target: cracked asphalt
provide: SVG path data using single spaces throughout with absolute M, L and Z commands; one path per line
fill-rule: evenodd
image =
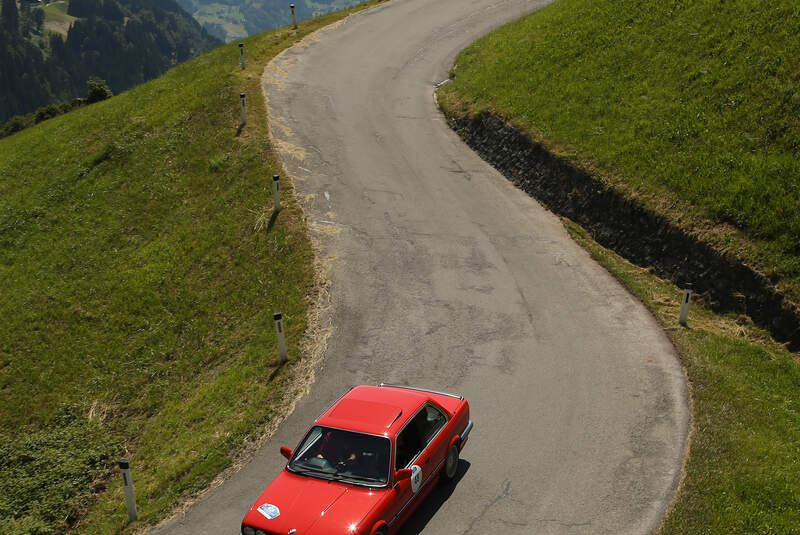
M 154 532 L 161 534 L 234 534 L 248 505 L 285 464 L 277 449 L 282 443 L 294 447 L 309 424 L 348 387 L 359 383 L 397 382 L 462 393 L 470 400 L 475 429 L 462 455 L 456 487 L 439 487 L 403 528 L 402 534 L 476 534 L 488 532 L 554 534 L 647 534 L 657 529 L 679 481 L 689 422 L 685 377 L 673 347 L 648 312 L 570 239 L 558 220 L 471 152 L 448 127 L 435 106 L 433 87 L 446 78 L 457 52 L 487 31 L 548 3 L 534 0 L 392 0 L 321 31 L 269 63 L 264 78 L 273 136 L 309 219 L 309 227 L 329 282 L 330 304 L 322 316 L 333 323 L 325 354 L 309 393 L 250 463 L 179 517 Z

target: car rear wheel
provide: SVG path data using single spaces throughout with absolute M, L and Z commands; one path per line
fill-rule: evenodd
M 455 476 L 457 471 L 459 459 L 459 451 L 457 445 L 453 444 L 448 451 L 442 476 L 445 481 L 451 481 Z

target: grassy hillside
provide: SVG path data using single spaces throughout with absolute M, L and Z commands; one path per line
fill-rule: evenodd
M 312 30 L 346 15 L 338 13 L 304 23 L 298 32 L 281 29 L 246 40 L 248 70 L 240 71 L 237 45 L 220 47 L 124 94 L 53 119 L 0 141 L 0 403 L 0 533 L 117 533 L 129 531 L 115 460 L 128 456 L 134 473 L 141 523 L 156 522 L 183 497 L 199 489 L 229 465 L 245 439 L 280 413 L 293 367 L 278 367 L 272 312 L 284 312 L 290 357 L 294 361 L 306 323 L 307 296 L 312 283 L 312 253 L 298 206 L 284 180 L 283 209 L 271 224 L 271 176 L 282 171 L 269 143 L 259 75 L 268 59 Z M 239 132 L 239 92 L 247 92 L 248 124 Z
M 458 55 L 453 81 L 439 90 L 439 103 L 450 113 L 493 111 L 619 191 L 770 274 L 798 302 L 800 294 L 800 70 L 795 59 L 800 53 L 800 7 L 791 0 L 761 1 L 560 0 L 549 7 L 486 36 Z M 800 523 L 800 469 L 797 458 L 800 441 L 800 367 L 796 358 L 743 316 L 713 314 L 701 300 L 693 305 L 688 329 L 677 326 L 679 291 L 675 286 L 597 246 L 577 225 L 567 222 L 570 233 L 651 309 L 678 348 L 691 385 L 693 402 L 691 446 L 680 494 L 661 530 L 665 534 L 793 534 Z
M 289 4 L 294 3 L 298 20 L 304 20 L 357 4 L 360 0 L 296 0 L 292 3 L 281 0 L 178 0 L 181 6 L 195 18 L 209 33 L 222 40 L 227 42 L 260 32 L 291 23 L 292 19 Z
M 496 110 L 557 151 L 565 153 L 612 184 L 688 228 L 694 228 L 719 246 L 736 250 L 741 257 L 773 277 L 800 303 L 800 124 L 800 70 L 795 59 L 800 53 L 800 5 L 792 0 L 692 1 L 623 0 L 613 1 L 560 0 L 552 6 L 483 38 L 458 56 L 454 82 L 440 92 L 444 105 Z
M 64 0 L 60 0 L 46 5 L 42 8 L 45 12 L 45 28 L 61 34 L 66 35 L 71 24 L 77 19 L 67 14 L 68 1 Z
M 248 33 L 244 25 L 246 17 L 243 14 L 240 7 L 236 5 L 230 5 L 219 3 L 211 3 L 202 5 L 196 4 L 190 12 L 195 19 L 210 33 L 219 39 L 228 42 L 246 37 Z

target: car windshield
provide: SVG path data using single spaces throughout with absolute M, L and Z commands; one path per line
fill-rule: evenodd
M 292 457 L 287 468 L 295 473 L 327 479 L 341 480 L 367 486 L 383 486 L 388 483 L 390 460 L 390 439 L 384 437 L 315 425 L 308 433 Z

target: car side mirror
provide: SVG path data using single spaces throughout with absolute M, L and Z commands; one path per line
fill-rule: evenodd
M 412 475 L 412 470 L 408 468 L 404 468 L 396 471 L 396 481 L 399 482 L 408 479 L 410 479 Z
M 280 452 L 287 460 L 291 458 L 292 454 L 292 450 L 285 446 L 281 446 L 280 448 Z

